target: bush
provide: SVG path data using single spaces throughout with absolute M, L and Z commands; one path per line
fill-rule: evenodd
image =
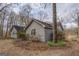
M 65 35 L 63 31 L 59 31 L 58 29 L 57 33 L 57 37 L 58 41 L 57 43 L 54 43 L 52 40 L 48 41 L 48 46 L 64 46 L 65 44 L 64 40 L 62 39 L 65 39 Z
M 52 46 L 53 44 L 53 42 L 52 41 L 48 41 L 48 46 Z
M 52 41 L 48 41 L 48 45 L 49 47 L 54 46 L 65 46 L 65 42 L 62 40 L 60 40 L 56 43 L 55 43 Z
M 57 34 L 57 39 L 61 40 L 64 39 L 65 39 L 65 35 L 63 31 L 58 31 Z
M 31 38 L 32 43 L 33 42 L 40 42 L 40 41 L 37 37 L 33 36 Z
M 26 40 L 29 40 L 29 34 L 26 34 Z
M 26 40 L 26 33 L 24 32 L 18 32 L 17 35 L 18 33 L 18 38 L 21 38 L 22 40 Z
M 32 42 L 40 42 L 40 40 L 36 39 L 32 39 Z

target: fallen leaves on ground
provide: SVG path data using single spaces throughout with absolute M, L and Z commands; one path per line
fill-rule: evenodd
M 70 43 L 66 43 L 70 46 L 66 47 L 49 47 L 47 43 L 38 42 L 26 41 L 19 41 L 15 42 L 17 41 L 10 39 L 12 40 L 0 40 L 0 53 L 5 53 L 9 55 L 13 55 L 17 56 L 15 55 L 20 56 L 34 55 L 44 55 L 42 56 L 46 55 L 44 56 L 51 55 L 79 55 L 79 43 L 77 42 L 72 42 L 69 44 Z

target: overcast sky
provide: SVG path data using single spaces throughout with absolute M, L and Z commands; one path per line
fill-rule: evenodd
M 63 25 L 64 24 L 67 25 L 67 28 L 72 27 L 76 27 L 78 25 L 73 22 L 71 21 L 73 21 L 71 17 L 71 15 L 75 9 L 79 9 L 79 4 L 75 3 L 71 4 L 73 3 L 58 3 L 57 6 L 57 14 L 59 18 L 61 18 L 61 16 L 64 21 Z M 46 9 L 45 11 L 48 12 L 49 18 L 49 19 L 50 20 L 46 19 L 51 22 L 52 20 L 52 15 L 51 17 L 52 13 L 52 8 L 50 4 Z M 35 4 L 33 7 L 36 9 L 33 11 L 36 11 L 40 9 L 37 7 L 38 3 L 35 7 Z
M 66 3 L 60 4 L 62 3 L 58 4 L 57 5 L 57 11 L 59 16 L 62 17 L 63 17 L 64 20 L 68 20 L 63 22 L 65 23 L 63 24 L 66 24 L 68 28 L 69 27 L 74 27 L 75 26 L 76 27 L 78 25 L 73 22 L 71 21 L 73 21 L 71 17 L 71 13 L 72 14 L 74 10 L 79 9 L 79 4 L 75 3 L 71 4 L 73 3 Z
M 74 10 L 79 8 L 79 4 L 75 3 L 71 4 L 73 3 L 57 3 L 57 14 L 59 18 L 61 18 L 61 16 L 64 21 L 63 25 L 64 24 L 68 26 L 66 27 L 69 27 L 74 26 L 72 27 L 76 26 L 76 24 L 72 22 L 71 13 L 73 13 Z M 39 7 L 41 6 L 37 3 L 38 4 L 31 4 L 33 9 L 32 12 L 33 13 L 35 18 L 38 18 L 37 12 L 40 10 L 41 10 L 43 9 Z M 47 21 L 51 22 L 52 20 L 52 8 L 51 4 L 49 5 L 48 5 L 46 9 L 44 11 L 48 13 L 48 19 L 44 20 Z M 14 9 L 15 12 L 18 12 L 20 7 L 21 6 L 25 4 L 20 4 L 20 6 L 16 6 Z
M 58 16 L 63 17 L 68 17 L 68 14 L 69 16 L 71 12 L 77 8 L 79 8 L 79 4 L 75 3 L 71 4 L 73 3 L 57 3 L 57 12 Z M 43 9 L 39 7 L 41 6 L 37 3 L 37 4 L 32 3 L 34 4 L 31 4 L 33 9 L 32 12 L 32 13 L 36 13 L 40 10 L 41 10 Z M 52 12 L 51 14 L 52 10 L 51 5 L 48 5 L 50 6 L 46 6 L 48 7 L 44 10 L 50 14 L 49 16 L 51 16 Z M 21 6 L 17 7 L 16 5 L 16 8 L 13 9 L 17 12 L 19 7 Z M 25 4 L 20 4 L 23 5 Z M 39 10 L 39 8 L 40 8 L 40 9 Z

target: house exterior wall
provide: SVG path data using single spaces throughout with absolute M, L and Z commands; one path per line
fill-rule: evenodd
M 51 38 L 52 30 L 53 29 L 45 29 L 45 37 L 46 41 L 53 39 Z
M 29 36 L 33 36 L 31 34 L 32 29 L 36 29 L 36 35 L 34 35 L 40 39 L 40 41 L 45 42 L 45 33 L 44 28 L 35 22 L 33 22 L 28 28 L 26 31 L 26 34 L 29 34 Z
M 17 32 L 15 28 L 13 28 L 11 34 L 11 38 L 17 38 Z

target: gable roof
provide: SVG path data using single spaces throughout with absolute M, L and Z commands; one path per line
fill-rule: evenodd
M 52 28 L 51 24 L 49 24 L 45 22 L 39 20 L 33 19 L 32 19 L 30 23 L 27 25 L 26 29 L 33 23 L 31 22 L 35 22 L 41 26 L 45 28 L 47 28 L 52 29 Z
M 14 24 L 10 30 L 11 32 L 14 27 L 17 31 L 23 31 L 25 28 L 26 27 L 15 25 Z
M 32 19 L 30 23 L 27 25 L 26 29 L 33 23 L 31 22 L 35 22 L 46 29 L 52 29 L 52 24 L 47 23 L 39 20 L 33 19 Z M 58 21 L 57 26 L 60 26 L 63 31 L 63 27 L 60 21 L 59 23 Z
M 39 20 L 35 20 L 35 21 L 44 25 L 43 27 L 46 28 L 52 28 L 52 25 L 45 22 Z

